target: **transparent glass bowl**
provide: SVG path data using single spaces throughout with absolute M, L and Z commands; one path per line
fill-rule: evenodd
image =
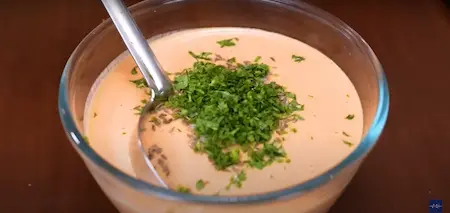
M 353 177 L 361 163 L 373 147 L 382 132 L 387 118 L 389 101 L 387 83 L 381 65 L 372 50 L 358 34 L 343 22 L 331 15 L 315 7 L 296 1 L 284 0 L 149 0 L 134 5 L 130 9 L 145 38 L 176 30 L 207 27 L 245 27 L 261 29 L 286 35 L 306 43 L 325 54 L 341 67 L 353 83 L 361 99 L 364 115 L 364 127 L 363 138 L 359 146 L 347 157 L 334 168 L 308 181 L 289 188 L 260 195 L 241 197 L 226 197 L 190 195 L 168 190 L 134 178 L 117 169 L 102 158 L 91 148 L 83 138 L 83 116 L 87 97 L 91 87 L 103 69 L 115 58 L 126 49 L 110 19 L 106 20 L 85 37 L 73 53 L 67 63 L 61 78 L 59 93 L 59 107 L 60 117 L 68 137 L 94 177 L 105 193 L 117 208 L 124 213 L 174 213 L 179 212 L 188 213 L 192 212 L 217 213 L 233 211 L 234 213 L 249 212 L 270 213 L 274 212 L 319 213 L 327 212 Z

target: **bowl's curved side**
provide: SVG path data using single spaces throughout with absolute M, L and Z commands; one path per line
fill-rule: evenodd
M 296 2 L 288 0 L 249 0 L 253 2 L 261 2 L 284 8 L 289 7 L 290 9 L 299 11 L 315 17 L 319 21 L 330 26 L 352 38 L 353 40 L 367 56 L 371 62 L 376 73 L 378 81 L 378 105 L 376 111 L 375 117 L 370 127 L 368 132 L 358 147 L 348 156 L 336 166 L 325 173 L 301 184 L 289 188 L 260 195 L 254 195 L 243 197 L 226 197 L 193 195 L 181 193 L 158 187 L 132 177 L 114 167 L 106 161 L 91 148 L 77 127 L 75 118 L 70 114 L 71 109 L 69 98 L 69 84 L 71 72 L 80 54 L 87 46 L 91 45 L 96 38 L 95 36 L 107 28 L 113 26 L 110 19 L 106 20 L 93 30 L 89 35 L 84 38 L 74 51 L 68 61 L 65 67 L 61 78 L 59 90 L 58 105 L 61 121 L 68 137 L 74 146 L 81 155 L 111 175 L 135 190 L 140 191 L 149 195 L 169 200 L 177 200 L 187 202 L 197 202 L 207 204 L 242 204 L 257 203 L 289 198 L 293 196 L 299 196 L 308 191 L 319 187 L 325 184 L 331 180 L 347 167 L 366 156 L 376 143 L 385 125 L 387 119 L 389 104 L 389 97 L 387 81 L 380 63 L 368 44 L 352 29 L 346 24 L 325 11 L 302 2 Z M 158 1 L 147 1 L 141 2 L 131 7 L 130 10 L 135 16 L 154 7 L 160 7 L 164 5 L 177 4 L 186 0 L 160 0 Z

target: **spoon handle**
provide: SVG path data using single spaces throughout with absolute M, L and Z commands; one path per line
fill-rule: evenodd
M 153 95 L 165 95 L 171 91 L 172 87 L 171 83 L 163 71 L 155 56 L 136 24 L 130 13 L 121 0 L 101 0 L 123 40 L 148 84 L 156 94 Z

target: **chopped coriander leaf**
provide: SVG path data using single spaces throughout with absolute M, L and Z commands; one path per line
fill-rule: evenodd
M 352 143 L 348 141 L 343 140 L 343 143 L 351 147 L 352 145 L 353 147 L 353 143 Z
M 83 140 L 88 144 L 89 144 L 89 140 L 87 136 L 82 136 Z
M 199 142 L 196 142 L 194 148 L 194 152 L 204 152 L 204 148 L 203 143 Z
M 261 56 L 257 56 L 254 60 L 255 63 L 257 63 L 261 60 Z
M 188 85 L 188 76 L 186 75 L 180 75 L 176 77 L 174 81 L 174 89 L 179 90 L 186 88 Z
M 136 67 L 134 67 L 131 71 L 132 76 L 133 75 L 136 75 L 138 72 Z
M 181 185 L 177 187 L 177 191 L 179 192 L 188 194 L 192 192 L 191 191 L 188 187 L 181 186 Z
M 170 76 L 174 74 L 175 73 L 171 73 L 169 72 L 164 70 L 164 73 L 168 76 Z
M 296 62 L 300 62 L 305 60 L 305 58 L 301 56 L 293 55 L 292 54 L 292 59 Z
M 289 98 L 296 99 L 296 95 L 293 93 L 288 92 L 284 95 Z
M 158 117 L 152 116 L 150 120 L 150 122 L 158 126 L 161 125 L 161 121 L 157 118 Z
M 347 115 L 348 116 L 344 119 L 350 120 L 354 119 L 354 114 L 351 114 Z
M 277 62 L 276 61 L 274 57 L 270 57 L 270 58 L 273 62 Z
M 297 129 L 296 128 L 292 128 L 291 131 L 295 133 L 297 133 Z
M 282 130 L 278 130 L 277 133 L 280 135 L 284 135 L 289 133 L 285 130 L 283 128 Z
M 186 69 L 175 77 L 174 84 L 175 94 L 165 103 L 166 107 L 173 109 L 177 112 L 175 116 L 183 119 L 193 125 L 196 138 L 202 138 L 201 142 L 195 143 L 194 150 L 201 153 L 205 153 L 218 170 L 224 170 L 231 166 L 243 163 L 251 164 L 253 167 L 262 168 L 269 165 L 280 157 L 285 157 L 285 153 L 281 147 L 269 143 L 274 132 L 280 128 L 280 121 L 284 120 L 295 121 L 303 118 L 292 113 L 305 109 L 303 105 L 298 104 L 294 94 L 288 92 L 281 86 L 274 82 L 266 83 L 265 79 L 269 72 L 269 66 L 262 63 L 237 64 L 234 68 L 229 68 L 206 61 L 198 61 L 190 68 Z M 242 162 L 241 156 L 250 156 L 250 161 Z
M 147 83 L 144 78 L 139 78 L 141 79 L 131 80 L 129 81 L 135 84 L 137 88 L 146 88 L 148 87 Z
M 281 146 L 277 146 L 273 143 L 265 143 L 261 149 L 251 151 L 251 152 L 248 157 L 250 159 L 248 163 L 250 167 L 258 169 L 262 169 L 270 165 L 274 162 L 284 158 L 286 157 L 286 153 Z
M 304 117 L 301 116 L 296 114 L 291 115 L 290 117 L 293 121 L 304 120 L 305 120 Z
M 132 109 L 138 112 L 134 113 L 138 115 L 142 114 L 143 110 L 144 110 L 144 106 L 137 106 Z
M 209 61 L 212 59 L 210 57 L 212 53 L 208 52 L 202 52 L 198 55 L 194 53 L 191 51 L 187 52 L 193 57 L 198 60 L 201 59 Z
M 236 58 L 234 57 L 229 59 L 226 61 L 229 63 L 236 63 Z
M 303 111 L 304 111 L 305 106 L 302 104 L 296 106 L 300 107 L 298 109 L 298 110 Z
M 147 104 L 148 102 L 148 100 L 144 99 L 142 99 L 141 102 L 143 104 Z
M 237 187 L 238 188 L 242 188 L 243 182 L 247 180 L 246 172 L 242 171 L 237 174 L 238 175 L 233 175 L 230 179 L 230 181 L 228 185 L 227 184 L 226 189 L 229 190 L 233 185 Z
M 199 191 L 205 188 L 205 187 L 208 183 L 208 182 L 201 179 L 199 179 L 196 183 L 196 189 Z
M 218 41 L 217 40 L 217 44 L 219 44 L 221 48 L 226 47 L 234 46 L 237 44 L 234 42 L 239 40 L 236 38 L 232 38 L 230 39 L 226 39 Z
M 350 135 L 344 131 L 341 133 L 345 136 L 350 137 Z

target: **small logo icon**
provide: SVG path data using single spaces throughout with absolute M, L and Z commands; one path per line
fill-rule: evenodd
M 442 213 L 443 205 L 442 200 L 430 200 L 429 203 L 429 213 Z

